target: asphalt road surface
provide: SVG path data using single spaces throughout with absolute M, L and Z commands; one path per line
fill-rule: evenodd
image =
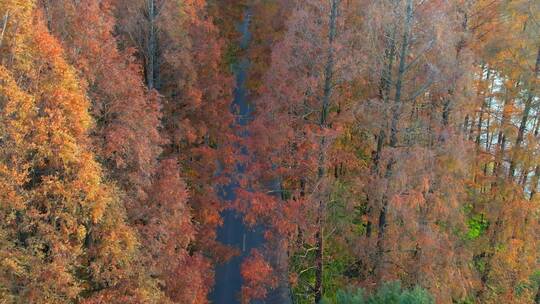
M 210 296 L 210 300 L 215 304 L 239 304 L 240 300 L 239 296 L 242 284 L 242 278 L 240 272 L 240 266 L 242 262 L 250 253 L 251 249 L 260 247 L 264 244 L 263 230 L 262 226 L 250 229 L 244 225 L 241 214 L 231 210 L 222 212 L 223 224 L 218 230 L 217 234 L 218 240 L 224 244 L 236 247 L 240 250 L 241 255 L 232 259 L 226 264 L 220 265 L 216 268 L 214 289 Z M 246 58 L 241 58 L 233 68 L 236 79 L 236 87 L 234 91 L 234 99 L 231 111 L 237 116 L 236 124 L 244 127 L 251 118 L 250 106 L 247 97 L 247 91 L 245 87 L 249 62 Z M 241 24 L 239 24 L 238 29 L 242 34 L 242 38 L 239 43 L 241 48 L 245 49 L 249 47 L 250 37 L 249 27 L 251 16 L 249 10 L 245 13 Z M 234 192 L 239 186 L 233 179 L 232 183 L 221 189 L 220 198 L 224 201 L 233 200 L 235 195 Z M 242 164 L 239 164 L 237 169 L 240 173 L 244 171 Z M 239 153 L 245 153 L 245 147 L 238 147 Z M 245 132 L 242 136 L 249 136 L 249 132 Z

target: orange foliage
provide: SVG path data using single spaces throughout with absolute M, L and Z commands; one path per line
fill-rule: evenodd
M 273 275 L 273 270 L 272 268 L 260 252 L 256 250 L 252 250 L 250 257 L 244 261 L 241 267 L 241 273 L 244 280 L 241 293 L 242 295 L 242 303 L 250 303 L 252 300 L 263 299 L 267 296 L 268 289 L 276 288 L 277 281 Z

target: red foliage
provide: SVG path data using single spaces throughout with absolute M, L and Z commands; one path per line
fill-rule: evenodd
M 277 281 L 273 273 L 273 269 L 260 252 L 256 250 L 252 250 L 250 257 L 244 260 L 241 267 L 241 274 L 244 280 L 241 292 L 242 298 L 242 303 L 250 303 L 252 300 L 263 299 L 267 296 L 268 290 L 277 287 Z

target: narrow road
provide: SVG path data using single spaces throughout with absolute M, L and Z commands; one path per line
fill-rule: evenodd
M 211 302 L 215 304 L 239 304 L 240 300 L 239 296 L 242 284 L 242 278 L 240 272 L 240 266 L 242 262 L 250 253 L 251 249 L 261 247 L 264 241 L 263 230 L 261 227 L 250 229 L 244 225 L 242 215 L 232 210 L 227 210 L 222 213 L 223 225 L 218 230 L 218 240 L 224 244 L 235 247 L 240 250 L 241 255 L 232 259 L 226 264 L 220 265 L 216 268 L 214 289 L 210 296 Z M 236 79 L 236 87 L 234 91 L 234 97 L 232 109 L 237 117 L 236 124 L 240 126 L 246 126 L 252 115 L 247 98 L 246 81 L 249 62 L 247 58 L 241 58 L 233 68 Z M 239 26 L 239 30 L 242 35 L 242 39 L 239 43 L 242 49 L 246 49 L 249 47 L 250 39 L 249 27 L 251 15 L 249 11 L 246 11 L 242 22 Z M 233 179 L 232 183 L 222 189 L 220 197 L 224 201 L 229 201 L 235 199 L 235 190 L 240 186 Z M 245 153 L 245 147 L 238 147 L 238 153 Z M 240 163 L 237 169 L 241 174 L 244 169 Z M 242 136 L 249 136 L 249 132 L 245 132 Z

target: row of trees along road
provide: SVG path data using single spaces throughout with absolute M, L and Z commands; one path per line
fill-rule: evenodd
M 255 9 L 262 16 L 254 20 L 253 79 L 251 84 L 255 100 L 256 118 L 251 127 L 256 134 L 251 141 L 252 161 L 246 181 L 257 191 L 247 192 L 239 202 L 254 220 L 270 225 L 269 238 L 281 254 L 268 256 L 281 286 L 290 286 L 293 297 L 297 303 L 316 303 L 325 295 L 331 299 L 338 290 L 353 285 L 372 290 L 383 282 L 397 280 L 410 287 L 418 285 L 428 289 L 438 303 L 477 301 L 483 303 L 529 303 L 540 300 L 538 285 L 538 159 L 540 35 L 540 7 L 537 1 L 441 1 L 391 0 L 378 1 L 311 0 L 299 1 L 256 2 Z
M 215 193 L 236 170 L 235 163 L 245 164 L 236 201 L 230 206 L 243 213 L 247 224 L 266 226 L 266 247 L 252 253 L 240 270 L 244 278 L 242 302 L 266 297 L 272 289 L 299 303 L 352 301 L 373 303 L 385 297 L 443 303 L 540 303 L 539 232 L 540 126 L 540 1 L 528 0 L 123 0 L 1 0 L 0 5 L 0 297 L 6 303 L 205 303 L 213 284 L 213 267 L 236 253 L 216 240 L 216 228 L 222 223 L 220 213 L 226 206 Z M 254 111 L 248 127 L 251 136 L 238 138 L 230 108 L 234 83 L 230 67 L 243 55 L 250 59 L 248 87 Z M 252 14 L 250 49 L 239 50 L 237 25 L 247 6 Z M 245 147 L 249 154 L 235 155 L 235 147 Z

